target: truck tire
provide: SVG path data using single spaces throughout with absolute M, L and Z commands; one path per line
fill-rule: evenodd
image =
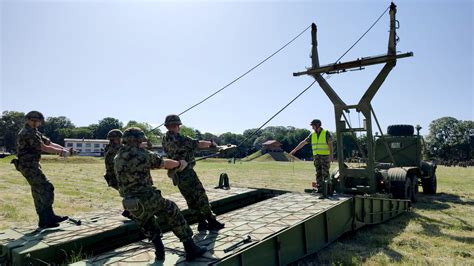
M 410 136 L 414 134 L 414 127 L 411 125 L 389 125 L 387 129 L 387 133 L 392 136 Z
M 418 187 L 418 178 L 415 174 L 412 178 L 412 190 L 411 201 L 412 203 L 416 203 L 417 201 L 417 195 L 419 190 Z
M 393 197 L 397 199 L 403 199 L 412 200 L 413 189 L 412 185 L 413 183 L 411 178 L 410 177 L 406 177 L 405 181 L 402 181 L 394 182 L 395 187 L 392 191 Z
M 437 188 L 437 178 L 435 173 L 433 173 L 433 174 L 431 177 L 427 178 L 423 178 L 422 181 L 423 193 L 426 194 L 436 194 Z

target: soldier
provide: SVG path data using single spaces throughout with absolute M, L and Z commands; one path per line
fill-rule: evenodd
M 225 224 L 218 222 L 215 215 L 212 211 L 205 190 L 196 173 L 193 169 L 195 163 L 191 161 L 195 160 L 194 153 L 197 149 L 216 147 L 215 143 L 208 141 L 200 141 L 184 136 L 179 133 L 181 122 L 179 116 L 171 114 L 165 118 L 165 125 L 168 131 L 164 137 L 162 142 L 164 150 L 169 158 L 176 160 L 185 160 L 190 163 L 183 171 L 176 173 L 173 179 L 173 183 L 178 186 L 181 193 L 186 200 L 190 210 L 197 214 L 198 220 L 198 230 L 219 230 L 224 228 Z
M 37 111 L 32 111 L 26 114 L 26 122 L 24 126 L 19 132 L 17 138 L 17 159 L 11 160 L 17 170 L 24 176 L 31 187 L 32 196 L 34 200 L 35 209 L 39 217 L 38 227 L 43 228 L 49 228 L 58 227 L 60 222 L 67 220 L 68 216 L 59 216 L 55 214 L 52 207 L 54 200 L 54 187 L 43 173 L 40 166 L 41 152 L 56 153 L 65 157 L 69 155 L 69 151 L 60 145 L 52 142 L 45 136 L 38 131 L 38 127 L 44 122 L 44 118 L 43 114 Z
M 323 182 L 328 180 L 329 174 L 330 163 L 333 159 L 333 147 L 331 133 L 321 127 L 322 123 L 319 119 L 313 119 L 311 125 L 314 131 L 304 140 L 297 145 L 290 153 L 291 156 L 300 149 L 307 144 L 311 144 L 314 159 L 314 163 L 316 170 L 316 178 L 317 188 L 320 193 L 322 189 Z
M 118 129 L 114 129 L 109 131 L 106 138 L 110 141 L 108 145 L 106 145 L 104 152 L 104 159 L 106 168 L 106 172 L 104 176 L 108 186 L 118 190 L 118 186 L 117 181 L 115 174 L 114 167 L 114 158 L 118 152 L 121 147 L 122 147 L 121 140 L 123 133 Z
M 171 201 L 166 199 L 161 196 L 161 191 L 154 187 L 150 171 L 153 168 L 177 169 L 177 171 L 181 171 L 186 167 L 187 162 L 183 160 L 179 161 L 166 159 L 162 159 L 159 155 L 155 154 L 140 147 L 141 143 L 147 140 L 144 133 L 141 129 L 132 127 L 125 130 L 123 136 L 123 144 L 114 160 L 116 177 L 118 182 L 119 192 L 123 199 L 123 207 L 131 213 L 134 221 L 138 223 L 142 230 L 150 239 L 155 247 L 156 260 L 163 260 L 165 256 L 163 244 L 161 238 L 161 232 L 158 226 L 158 219 L 167 222 L 171 227 L 173 232 L 183 243 L 186 254 L 186 259 L 191 260 L 201 255 L 207 251 L 205 248 L 199 247 L 195 244 L 192 238 L 193 233 L 176 204 Z

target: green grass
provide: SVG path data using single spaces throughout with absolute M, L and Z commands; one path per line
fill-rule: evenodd
M 296 264 L 305 265 L 317 264 L 352 265 L 366 264 L 371 265 L 385 265 L 389 264 L 404 265 L 442 265 L 474 265 L 474 168 L 460 168 L 438 167 L 438 194 L 434 196 L 419 195 L 419 202 L 414 205 L 412 211 L 380 225 L 366 227 L 356 232 L 344 236 L 323 250 L 300 261 Z M 56 156 L 46 156 L 42 161 L 42 168 L 55 187 L 55 209 L 57 213 L 73 216 L 94 211 L 106 210 L 110 208 L 121 208 L 121 200 L 116 191 L 107 187 L 103 175 L 105 170 L 103 160 L 99 158 L 73 157 L 64 159 Z M 314 167 L 312 162 L 247 162 L 237 161 L 234 165 L 223 159 L 212 159 L 199 162 L 195 168 L 203 183 L 208 187 L 217 185 L 219 174 L 225 172 L 229 175 L 231 186 L 271 188 L 294 191 L 301 191 L 309 187 L 314 178 Z M 37 219 L 29 186 L 24 178 L 9 162 L 11 158 L 0 159 L 0 229 L 36 224 Z M 178 191 L 163 170 L 152 170 L 153 179 L 165 196 Z

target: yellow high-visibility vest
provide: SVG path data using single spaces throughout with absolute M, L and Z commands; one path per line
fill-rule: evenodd
M 326 139 L 326 135 L 327 131 L 323 128 L 319 135 L 318 139 L 318 134 L 314 131 L 311 135 L 311 139 L 312 151 L 313 155 L 329 155 L 329 146 L 327 143 Z

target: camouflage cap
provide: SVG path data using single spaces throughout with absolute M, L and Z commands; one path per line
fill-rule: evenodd
M 107 135 L 107 139 L 110 139 L 108 140 L 115 138 L 121 138 L 123 134 L 121 130 L 117 129 L 113 129 L 109 131 Z
M 123 143 L 126 144 L 133 142 L 139 143 L 147 141 L 147 139 L 143 130 L 137 127 L 130 127 L 132 128 L 127 128 L 124 132 L 122 138 Z
M 31 111 L 29 112 L 25 115 L 26 119 L 35 119 L 39 120 L 44 121 L 44 117 L 42 113 L 38 111 Z
M 172 125 L 180 125 L 182 124 L 180 119 L 178 115 L 173 114 L 169 114 L 171 115 L 166 116 L 165 121 L 165 126 Z
M 321 126 L 322 125 L 321 120 L 317 119 L 315 119 L 311 121 L 310 125 L 317 125 Z

